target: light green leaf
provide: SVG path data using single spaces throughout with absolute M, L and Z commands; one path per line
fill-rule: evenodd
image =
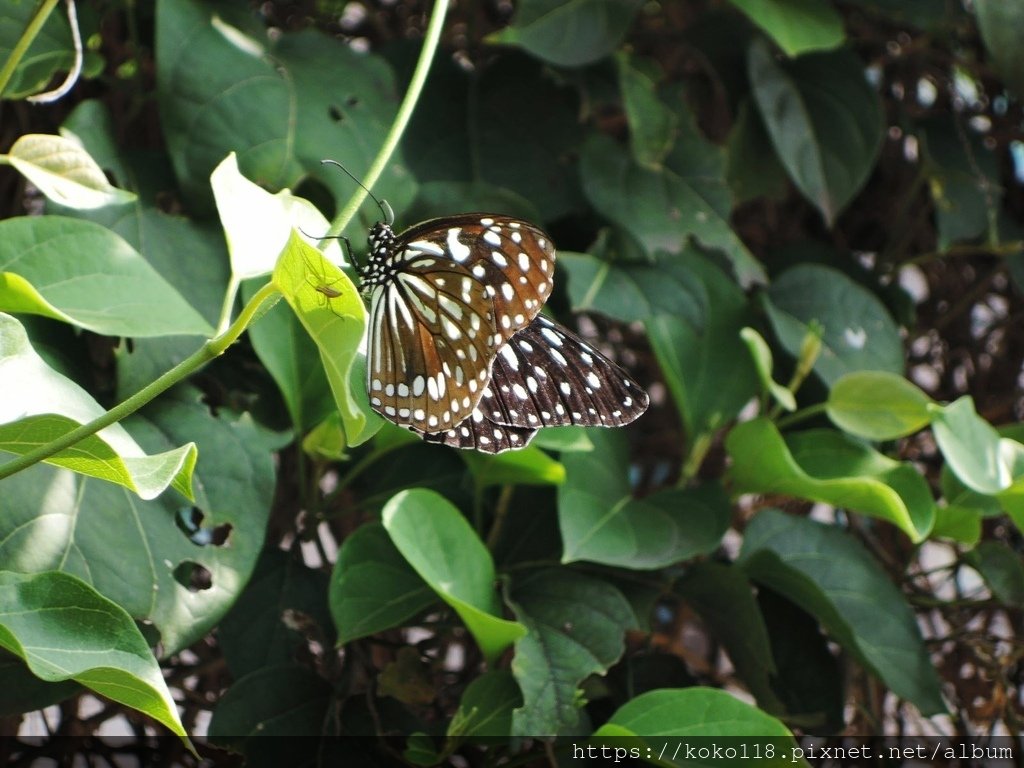
M 866 81 L 861 60 L 850 51 L 806 55 L 783 66 L 774 60 L 767 44 L 756 39 L 749 49 L 748 72 L 755 99 L 776 151 L 790 177 L 804 196 L 821 211 L 828 225 L 832 226 L 841 211 L 861 189 L 869 176 L 881 147 L 884 131 L 883 114 L 879 97 Z
M 491 455 L 483 454 L 473 451 L 461 451 L 460 455 L 465 461 L 473 475 L 478 488 L 496 485 L 560 485 L 565 481 L 566 473 L 564 466 L 535 446 L 528 446 L 520 450 Z
M 344 540 L 332 573 L 329 597 L 331 613 L 338 631 L 339 643 L 344 643 L 398 626 L 415 616 L 436 601 L 436 595 L 403 558 L 382 527 L 376 523 L 362 526 Z
M 795 441 L 793 453 L 771 421 L 761 418 L 735 426 L 726 438 L 726 448 L 733 460 L 731 475 L 739 491 L 766 494 L 783 494 L 826 503 L 888 520 L 905 532 L 915 542 L 923 541 L 934 523 L 934 504 L 924 482 L 911 467 L 904 466 L 839 433 L 821 429 L 793 435 L 790 440 Z
M 501 618 L 501 607 L 494 589 L 495 576 L 494 565 L 489 552 L 460 512 L 443 497 L 432 490 L 416 489 L 400 492 L 385 505 L 382 516 L 385 529 L 404 558 L 434 591 L 459 614 L 476 640 L 488 662 L 494 664 L 499 654 L 527 631 L 521 624 Z
M 79 579 L 64 573 L 48 572 L 28 575 L 0 571 L 0 645 L 23 659 L 34 674 L 45 680 L 58 681 L 73 679 L 97 693 L 152 717 L 176 734 L 192 749 L 156 660 L 129 614 Z
M 833 49 L 844 41 L 843 19 L 832 6 L 821 0 L 730 0 L 763 30 L 791 57 L 811 51 Z
M 592 438 L 595 448 L 592 452 L 568 454 L 562 457 L 568 478 L 558 491 L 559 522 L 564 548 L 562 562 L 588 561 L 634 569 L 655 569 L 712 551 L 716 547 L 728 526 L 731 514 L 728 502 L 721 490 L 709 484 L 696 489 L 659 491 L 641 500 L 633 500 L 628 477 L 628 444 L 622 432 L 612 430 L 596 431 Z
M 309 201 L 293 196 L 288 189 L 272 195 L 243 176 L 238 169 L 236 154 L 232 151 L 213 171 L 210 181 L 227 242 L 234 276 L 240 280 L 270 273 L 295 229 L 310 234 L 304 238 L 311 243 L 318 233 L 326 233 L 330 223 Z M 327 241 L 324 253 L 334 264 L 345 264 L 338 241 Z
M 345 274 L 327 260 L 294 231 L 273 273 L 273 280 L 320 351 L 320 357 L 340 415 L 349 447 L 358 445 L 369 439 L 380 427 L 382 420 L 370 408 L 365 385 L 365 355 L 359 351 L 366 321 L 366 312 L 358 291 Z M 282 374 L 279 384 L 291 391 L 294 387 Z M 288 397 L 294 400 L 299 394 L 294 392 Z
M 590 674 L 602 674 L 623 655 L 625 631 L 636 623 L 633 611 L 621 593 L 606 581 L 563 569 L 534 570 L 512 582 L 509 599 L 517 617 L 528 632 L 516 642 L 512 671 L 522 692 L 523 706 L 513 712 L 512 736 L 547 736 L 575 734 L 579 731 L 584 700 L 578 686 Z
M 130 202 L 136 198 L 133 193 L 112 187 L 102 170 L 80 144 L 62 136 L 38 134 L 24 134 L 15 141 L 8 156 L 10 163 L 52 201 L 73 209 L 87 209 Z
M 791 412 L 796 409 L 796 401 L 792 392 L 787 388 L 777 383 L 772 377 L 774 362 L 770 347 L 761 335 L 752 328 L 746 327 L 741 330 L 740 335 L 747 346 L 764 390 L 787 411 Z
M 1012 473 L 1001 448 L 999 433 L 976 413 L 972 397 L 964 396 L 947 405 L 930 404 L 929 408 L 932 414 L 932 429 L 940 450 L 948 465 L 956 475 L 968 488 L 983 494 L 994 495 L 1011 485 Z
M 897 695 L 911 701 L 927 716 L 945 712 L 937 675 L 921 636 L 914 614 L 900 590 L 892 584 L 884 570 L 854 538 L 837 528 L 772 510 L 762 510 L 747 528 L 738 563 L 754 580 L 770 587 L 818 618 L 832 638 L 877 676 Z
M 57 216 L 14 217 L 0 223 L 0 310 L 40 314 L 106 335 L 139 337 L 184 334 L 209 335 L 213 329 L 128 243 L 106 228 L 88 221 Z
M 125 488 L 41 463 L 2 480 L 3 512 L 0 516 L 0 561 L 7 570 L 28 573 L 58 569 L 79 577 L 158 633 L 164 653 L 174 653 L 205 635 L 231 607 L 255 565 L 262 546 L 276 477 L 271 452 L 288 439 L 257 427 L 248 416 L 237 416 L 223 406 L 215 417 L 198 393 L 186 387 L 171 391 L 124 424 L 138 443 L 151 453 L 167 449 L 186 435 L 197 443 L 200 455 L 195 470 L 195 503 L 189 503 L 175 493 L 166 493 L 151 501 L 141 501 Z
M 32 347 L 21 324 L 11 316 L 0 313 L 0 449 L 21 455 L 42 446 L 103 415 L 105 411 L 85 390 L 47 365 Z M 197 457 L 196 445 L 192 442 L 162 453 L 147 455 L 120 424 L 113 424 L 44 460 L 48 463 L 125 487 L 144 499 L 153 499 L 171 485 L 188 498 L 193 498 L 192 475 Z
M 932 402 L 924 392 L 902 376 L 887 371 L 860 371 L 844 375 L 833 384 L 826 402 L 826 410 L 833 423 L 848 433 L 876 441 L 891 440 L 910 435 L 928 425 L 932 417 L 927 405 Z

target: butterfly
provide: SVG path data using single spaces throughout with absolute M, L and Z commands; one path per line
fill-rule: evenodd
M 500 348 L 537 316 L 552 290 L 556 252 L 548 236 L 533 225 L 511 217 L 483 214 L 464 214 L 425 221 L 395 236 L 387 218 L 370 229 L 370 255 L 360 270 L 361 288 L 370 301 L 367 359 L 367 388 L 371 406 L 388 420 L 423 434 L 448 430 L 466 419 L 478 405 L 490 379 L 492 365 Z
M 370 193 L 385 217 L 369 230 L 369 256 L 358 268 L 362 292 L 369 300 L 366 386 L 372 409 L 389 421 L 423 436 L 427 441 L 492 453 L 526 446 L 540 427 L 560 425 L 622 426 L 647 410 L 648 394 L 620 368 L 579 337 L 539 314 L 552 292 L 556 252 L 550 236 L 527 220 L 487 213 L 468 213 L 427 220 L 395 235 L 391 208 Z

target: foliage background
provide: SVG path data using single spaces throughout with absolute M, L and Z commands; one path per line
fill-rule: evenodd
M 431 765 L 455 750 L 492 760 L 522 735 L 740 733 L 761 735 L 1010 734 L 1021 732 L 1021 443 L 1022 124 L 1019 2 L 675 2 L 456 2 L 414 118 L 375 189 L 406 224 L 467 209 L 511 213 L 545 225 L 560 246 L 560 275 L 550 307 L 633 371 L 653 394 L 650 412 L 626 430 L 545 430 L 530 450 L 491 459 L 412 442 L 369 416 L 360 387 L 344 385 L 360 311 L 346 277 L 335 275 L 344 297 L 329 307 L 302 286 L 330 270 L 291 241 L 271 284 L 287 296 L 212 364 L 122 423 L 130 438 L 161 459 L 159 489 L 132 464 L 118 486 L 72 462 L 40 464 L 0 481 L 1 625 L 0 728 L 16 734 L 24 713 L 58 702 L 47 721 L 58 734 L 94 732 L 107 719 L 124 715 L 141 736 L 156 721 L 271 762 L 276 758 L 252 734 L 379 735 L 387 758 Z M 429 6 L 413 2 L 123 3 L 112 0 L 78 8 L 87 50 L 83 78 L 53 105 L 26 102 L 70 66 L 69 25 L 55 12 L 3 93 L 0 142 L 11 167 L 0 168 L 0 308 L 17 317 L 4 326 L 2 449 L 9 453 L 95 415 L 59 410 L 54 371 L 109 408 L 193 353 L 223 320 L 223 299 L 239 281 L 246 300 L 267 281 L 246 252 L 278 236 L 246 187 L 219 198 L 210 174 L 233 151 L 242 174 L 272 193 L 287 187 L 322 210 L 302 228 L 322 232 L 354 192 L 325 156 L 364 176 L 395 114 L 419 52 Z M 87 180 L 62 201 L 40 169 L 74 180 L 71 164 L 15 148 L 20 137 L 61 132 L 81 144 L 130 200 Z M 6 60 L 35 5 L 8 1 L 0 12 L 0 58 Z M 365 204 L 346 232 L 359 249 L 378 211 Z M 350 334 L 323 353 L 335 317 Z M 21 613 L 59 616 L 52 624 L 17 623 Z M 106 696 L 97 714 L 81 686 Z M 110 694 L 128 680 L 139 699 Z

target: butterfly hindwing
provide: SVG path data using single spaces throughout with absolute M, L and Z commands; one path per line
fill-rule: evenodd
M 496 453 L 525 447 L 541 427 L 570 425 L 615 427 L 630 423 L 645 411 L 649 403 L 648 394 L 618 366 L 573 333 L 541 315 L 500 349 L 492 367 L 490 381 L 471 417 L 451 429 L 422 436 L 427 441 L 488 453 Z

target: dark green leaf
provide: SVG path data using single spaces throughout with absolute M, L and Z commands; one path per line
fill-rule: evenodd
M 510 26 L 490 37 L 491 42 L 519 45 L 534 55 L 553 64 L 572 67 L 589 64 L 608 55 L 618 47 L 628 31 L 634 14 L 642 4 L 641 0 L 522 0 L 517 6 L 517 12 Z
M 514 710 L 522 706 L 523 697 L 512 674 L 505 670 L 497 670 L 485 673 L 473 681 L 464 691 L 457 710 L 448 727 L 448 737 L 468 738 L 487 737 L 506 739 L 510 737 Z
M 804 196 L 820 210 L 829 226 L 833 225 L 840 212 L 860 190 L 868 178 L 881 146 L 884 130 L 880 99 L 865 80 L 862 61 L 849 51 L 807 55 L 783 65 L 775 61 L 764 41 L 754 41 L 749 52 L 749 75 L 754 95 L 772 142 L 790 177 Z
M 747 528 L 738 562 L 755 581 L 765 584 L 818 618 L 831 637 L 876 675 L 896 694 L 913 702 L 925 716 L 945 712 L 937 676 L 921 637 L 914 615 L 900 591 L 891 583 L 881 567 L 856 540 L 836 528 L 771 510 L 762 510 Z
M 815 372 L 828 384 L 834 384 L 842 375 L 855 371 L 885 371 L 902 375 L 904 364 L 903 351 L 898 329 L 883 304 L 871 293 L 837 270 L 808 263 L 788 269 L 776 279 L 766 294 L 765 308 L 774 331 L 782 345 L 793 357 L 797 357 L 811 322 L 816 321 L 823 327 L 822 348 L 814 367 Z
M 729 523 L 731 513 L 728 502 L 721 490 L 713 485 L 684 490 L 664 490 L 634 501 L 626 472 L 628 467 L 628 442 L 620 431 L 607 430 L 595 433 L 592 438 L 595 448 L 593 452 L 568 454 L 562 458 L 569 479 L 559 489 L 559 518 L 564 546 L 563 563 L 584 560 L 634 569 L 654 569 L 712 551 L 717 546 Z
M 366 524 L 345 539 L 340 550 L 332 573 L 330 587 L 330 607 L 340 642 L 344 643 L 400 625 L 418 614 L 437 600 L 435 594 L 407 563 L 381 526 L 377 524 Z
M 620 53 L 614 58 L 618 67 L 620 87 L 630 129 L 631 148 L 635 159 L 641 166 L 658 167 L 671 149 L 676 137 L 678 120 L 676 114 L 659 99 L 656 90 L 656 84 L 641 67 L 626 54 Z
M 1020 45 L 1019 31 L 1024 27 L 1024 3 L 1019 0 L 977 0 L 973 5 L 977 17 L 978 25 L 986 50 L 995 63 L 995 68 L 1003 80 L 1018 99 L 1024 98 L 1024 53 Z
M 590 674 L 603 674 L 621 655 L 624 649 L 624 632 L 636 622 L 632 611 L 620 592 L 604 581 L 564 569 L 536 570 L 513 580 L 509 598 L 517 618 L 528 630 L 516 643 L 512 671 L 522 692 L 524 706 L 513 713 L 512 736 L 569 735 L 579 733 L 583 703 L 579 683 Z
M 1024 608 L 1024 563 L 1020 554 L 1001 542 L 995 541 L 984 541 L 968 554 L 968 560 L 981 574 L 995 597 L 1003 603 L 1016 608 Z

